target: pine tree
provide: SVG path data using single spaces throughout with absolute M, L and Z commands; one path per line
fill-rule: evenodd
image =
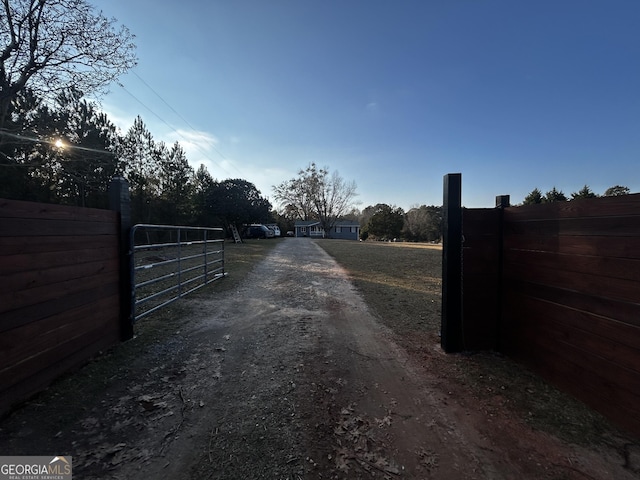
M 167 213 L 166 221 L 173 224 L 183 224 L 191 222 L 192 212 L 192 200 L 194 171 L 188 162 L 185 152 L 178 142 L 175 142 L 170 150 L 164 149 L 159 159 L 160 163 L 160 178 L 159 180 L 160 196 L 165 205 Z
M 571 199 L 573 200 L 577 199 L 594 198 L 598 196 L 591 190 L 589 186 L 585 184 L 583 188 L 577 192 L 573 192 L 571 195 Z
M 550 203 L 562 201 L 566 201 L 568 200 L 566 196 L 561 190 L 557 190 L 555 186 L 551 190 L 547 192 L 543 198 L 543 202 L 546 203 Z
M 120 168 L 125 177 L 129 182 L 132 199 L 132 215 L 135 223 L 151 223 L 153 202 L 159 195 L 159 181 L 157 173 L 160 169 L 158 158 L 158 149 L 151 134 L 139 115 L 122 140 L 118 153 L 120 160 Z
M 522 204 L 524 205 L 539 204 L 543 203 L 543 196 L 541 192 L 538 188 L 534 188 L 525 198 Z

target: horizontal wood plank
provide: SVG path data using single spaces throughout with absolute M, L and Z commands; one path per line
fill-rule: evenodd
M 599 276 L 591 274 L 534 268 L 530 265 L 524 264 L 508 263 L 503 268 L 505 283 L 518 280 L 532 284 L 546 285 L 558 289 L 579 292 L 587 296 L 596 297 L 617 301 L 634 303 L 639 301 L 639 283 L 631 280 Z
M 0 236 L 13 237 L 65 236 L 92 235 L 115 235 L 119 234 L 116 222 L 98 222 L 82 220 L 58 220 L 36 219 L 2 218 L 0 224 Z
M 63 373 L 82 364 L 99 351 L 120 341 L 119 214 L 112 211 L 0 199 L 0 333 L 0 413 L 38 392 Z
M 499 252 L 495 249 L 491 248 L 487 249 L 481 248 L 470 248 L 464 247 L 463 249 L 464 275 L 475 274 L 482 275 L 484 274 L 491 275 L 499 273 Z
M 508 346 L 510 356 L 525 364 L 560 389 L 575 396 L 586 404 L 600 412 L 623 428 L 633 431 L 640 431 L 640 398 L 637 390 L 630 389 L 629 385 L 614 379 L 620 379 L 615 365 L 607 370 L 607 363 L 595 358 L 584 357 L 585 351 L 580 356 L 571 352 L 571 347 L 564 348 L 553 340 L 540 342 L 533 342 L 523 335 L 517 342 Z M 600 375 L 591 368 L 592 363 L 600 364 L 599 370 L 606 369 L 606 374 Z M 630 383 L 634 385 L 638 384 L 638 379 L 634 377 Z
M 495 290 L 492 293 L 489 288 L 484 289 L 476 288 L 465 279 L 463 286 L 465 292 L 474 292 L 463 296 L 463 327 L 462 341 L 464 350 L 476 350 L 495 349 L 498 345 L 498 335 L 499 299 Z
M 595 217 L 573 218 L 541 219 L 525 221 L 505 221 L 504 228 L 505 235 L 537 235 L 560 236 L 597 236 L 636 237 L 640 236 L 640 214 L 635 216 L 613 217 Z
M 535 336 L 544 339 L 553 336 L 582 350 L 589 351 L 611 362 L 640 373 L 640 327 L 631 325 L 595 315 L 591 313 L 572 309 L 562 305 L 545 301 L 524 295 L 510 297 L 508 302 L 504 307 L 503 323 L 516 323 L 527 329 L 527 336 Z
M 537 235 L 531 234 L 527 235 L 506 235 L 504 239 L 504 250 L 544 251 L 562 254 L 589 255 L 618 258 L 640 259 L 640 237 L 592 236 L 575 236 L 565 235 L 561 236 Z
M 97 328 L 108 330 L 118 325 L 119 305 L 119 295 L 113 295 L 88 305 L 68 310 L 63 313 L 46 318 L 38 322 L 33 322 L 4 332 L 0 337 L 0 370 L 12 365 L 21 363 L 50 349 L 61 348 L 61 357 L 66 352 L 62 346 L 67 339 L 73 338 L 93 331 Z
M 69 249 L 62 251 L 7 255 L 0 255 L 0 259 L 2 263 L 1 271 L 3 275 L 9 275 L 14 273 L 37 272 L 41 272 L 58 269 L 65 267 L 71 268 L 80 266 L 87 263 L 118 261 L 119 255 L 117 244 L 112 237 L 111 245 L 106 248 L 99 248 L 95 247 L 89 242 L 85 243 L 82 248 L 74 249 Z M 51 281 L 57 281 L 60 279 L 55 279 Z
M 493 328 L 489 317 L 495 314 L 501 351 L 534 367 L 545 377 L 621 424 L 630 417 L 635 419 L 630 428 L 640 434 L 640 194 L 617 197 L 589 199 L 519 207 L 508 207 L 503 210 L 503 224 L 496 226 L 487 209 L 464 210 L 463 291 L 464 329 L 480 340 L 484 331 Z M 495 255 L 493 245 L 502 251 Z M 496 281 L 496 272 L 503 276 Z M 494 298 L 499 307 L 493 308 Z
M 83 304 L 90 303 L 100 298 L 91 292 L 95 290 L 102 292 L 105 286 L 113 288 L 118 286 L 119 272 L 117 265 L 112 262 L 105 264 L 99 262 L 90 266 L 94 268 L 94 275 L 79 276 L 42 285 L 37 285 L 27 289 L 0 293 L 0 319 L 3 313 L 21 309 L 26 306 L 40 306 L 44 310 L 52 307 L 51 301 L 59 302 L 63 300 L 85 295 Z M 50 310 L 51 315 L 58 311 Z M 60 307 L 64 309 L 64 304 Z
M 505 250 L 504 255 L 505 265 L 520 265 L 539 270 L 571 272 L 599 276 L 606 282 L 606 278 L 623 279 L 637 282 L 640 289 L 640 259 L 619 258 L 591 255 L 573 255 L 550 252 L 513 250 Z
M 72 290 L 65 295 L 60 296 L 52 295 L 50 291 L 42 290 L 47 293 L 47 299 L 43 301 L 37 298 L 38 303 L 29 302 L 27 298 L 23 300 L 24 305 L 18 308 L 0 313 L 0 332 L 22 325 L 37 321 L 52 315 L 56 315 L 77 307 L 91 304 L 105 297 L 111 296 L 120 292 L 116 274 L 111 275 L 107 274 L 106 282 L 101 282 L 97 279 L 90 283 L 76 280 L 67 282 Z
M 591 313 L 595 315 L 635 326 L 640 326 L 640 303 L 620 301 L 608 298 L 598 297 L 571 290 L 562 289 L 544 285 L 529 283 L 520 279 L 510 279 L 503 284 L 503 297 L 505 302 L 509 301 L 510 297 L 514 295 L 526 295 L 553 303 L 560 304 L 572 309 Z
M 93 249 L 117 249 L 119 240 L 116 234 L 108 235 L 88 235 L 81 233 L 75 236 L 49 236 L 27 237 L 4 237 L 0 236 L 0 256 L 27 255 L 45 253 L 65 252 L 86 249 L 88 244 Z
M 48 269 L 39 271 L 33 270 L 18 273 L 10 274 L 0 278 L 0 302 L 0 311 L 7 311 L 16 309 L 26 305 L 37 303 L 48 299 L 70 294 L 88 289 L 96 285 L 109 281 L 116 283 L 119 273 L 118 258 Z
M 104 350 L 116 344 L 120 340 L 114 331 L 109 330 L 94 338 L 86 339 L 80 341 L 81 348 L 55 362 L 47 364 L 30 376 L 24 378 L 20 373 L 20 369 L 15 372 L 16 378 L 23 378 L 8 388 L 0 390 L 0 412 L 5 412 L 43 390 L 59 377 L 85 364 L 88 360 Z
M 79 207 L 54 204 L 37 203 L 33 202 L 14 200 L 0 199 L 0 224 L 4 222 L 4 219 L 35 219 L 51 221 L 76 221 L 106 223 L 116 222 L 119 218 L 117 213 L 111 210 Z
M 7 365 L 0 370 L 0 384 L 4 388 L 8 388 L 19 381 L 19 379 L 26 378 L 46 368 L 50 365 L 82 349 L 86 346 L 100 341 L 102 337 L 114 338 L 119 330 L 115 329 L 112 322 L 108 319 L 103 318 L 98 322 L 93 323 L 89 329 L 76 333 L 63 339 L 60 344 L 52 345 L 34 355 L 24 358 L 19 362 Z

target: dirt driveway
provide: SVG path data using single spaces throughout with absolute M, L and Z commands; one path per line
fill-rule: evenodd
M 2 454 L 72 454 L 75 478 L 108 479 L 314 479 L 318 478 L 505 479 L 637 479 L 635 452 L 612 449 L 593 450 L 564 444 L 546 434 L 538 432 L 496 405 L 477 405 L 430 364 L 409 356 L 395 341 L 394 334 L 378 322 L 349 281 L 345 272 L 318 246 L 308 239 L 285 239 L 252 272 L 237 291 L 185 299 L 183 309 L 188 318 L 168 340 L 147 347 L 112 375 L 107 389 L 98 395 L 58 388 L 5 419 L 0 428 Z M 73 395 L 82 397 L 81 407 L 67 407 Z M 434 358 L 442 354 L 438 345 L 432 345 Z M 52 411 L 67 419 L 61 425 Z

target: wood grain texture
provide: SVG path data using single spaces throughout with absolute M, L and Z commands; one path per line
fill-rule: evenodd
M 118 342 L 120 333 L 119 215 L 112 211 L 43 204 L 0 199 L 0 333 L 0 412 L 41 390 L 67 369 L 77 367 L 99 351 Z
M 463 264 L 464 291 L 464 325 L 478 336 L 492 323 L 487 317 L 494 315 L 493 301 L 497 298 L 500 306 L 495 314 L 498 325 L 496 343 L 503 352 L 528 365 L 557 385 L 636 433 L 640 432 L 640 195 L 628 195 L 623 197 L 601 198 L 547 204 L 504 208 L 503 225 L 497 228 L 487 209 L 465 210 Z M 499 259 L 499 267 L 493 264 L 495 258 Z M 494 254 L 497 244 L 501 253 Z

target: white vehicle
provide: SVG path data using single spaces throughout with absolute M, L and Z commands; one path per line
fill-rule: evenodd
M 276 237 L 280 237 L 281 236 L 281 232 L 278 225 L 272 224 L 267 224 L 266 226 L 274 232 L 274 236 Z
M 246 228 L 243 235 L 244 238 L 274 238 L 274 231 L 261 224 L 254 224 L 247 227 Z

